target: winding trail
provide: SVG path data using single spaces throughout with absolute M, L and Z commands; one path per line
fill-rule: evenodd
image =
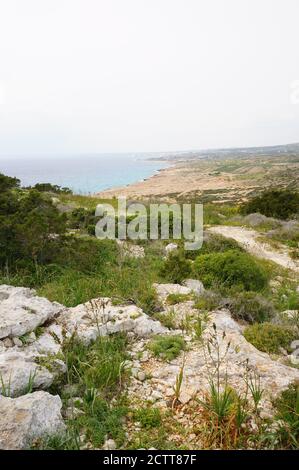
M 299 263 L 291 258 L 287 249 L 281 245 L 279 249 L 275 249 L 269 244 L 258 240 L 260 233 L 254 230 L 242 227 L 230 226 L 215 226 L 208 229 L 208 230 L 213 233 L 219 234 L 227 238 L 231 238 L 238 242 L 245 250 L 257 257 L 271 261 L 283 267 L 295 272 L 299 272 Z

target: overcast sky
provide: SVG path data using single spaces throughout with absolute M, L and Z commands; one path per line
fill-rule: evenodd
M 169 151 L 229 146 L 266 145 L 299 141 L 299 0 L 0 0 L 0 154 L 33 154 L 98 152 Z M 291 99 L 292 87 L 296 99 Z

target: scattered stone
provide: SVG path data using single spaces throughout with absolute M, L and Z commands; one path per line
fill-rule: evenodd
M 62 402 L 59 396 L 53 396 L 46 392 L 39 391 L 16 398 L 0 397 L 0 449 L 5 450 L 11 450 L 28 449 L 36 440 L 65 433 L 65 427 L 61 415 Z
M 140 381 L 142 382 L 146 380 L 146 375 L 144 371 L 139 371 L 136 378 Z
M 69 398 L 67 402 L 69 407 L 74 406 L 76 406 L 76 404 L 83 404 L 83 399 L 80 397 L 71 397 L 73 398 Z
M 144 247 L 134 244 L 128 243 L 124 241 L 118 240 L 116 240 L 118 245 L 119 245 L 121 252 L 125 257 L 137 258 L 144 258 L 145 256 L 145 252 Z
M 84 415 L 84 411 L 77 408 L 73 406 L 70 406 L 66 408 L 64 412 L 64 417 L 67 419 L 74 419 L 80 416 Z
M 13 337 L 15 338 L 12 338 L 12 343 L 13 341 L 14 346 L 21 347 L 23 346 L 23 342 L 17 337 Z
M 10 348 L 14 346 L 14 344 L 11 338 L 6 338 L 2 341 L 2 345 L 3 344 L 5 348 Z
M 163 398 L 161 404 L 174 395 L 174 389 L 177 377 L 181 370 L 184 360 L 183 379 L 179 399 L 182 404 L 186 404 L 196 396 L 203 396 L 209 388 L 210 373 L 214 370 L 217 359 L 217 349 L 211 346 L 210 354 L 204 346 L 205 341 L 216 336 L 219 347 L 220 357 L 227 356 L 220 366 L 220 376 L 224 382 L 226 376 L 229 385 L 242 394 L 246 388 L 244 378 L 248 367 L 250 371 L 257 373 L 260 378 L 261 388 L 265 391 L 263 397 L 261 405 L 265 411 L 271 413 L 271 398 L 277 396 L 291 384 L 299 381 L 299 370 L 285 365 L 271 359 L 269 355 L 259 351 L 245 339 L 242 333 L 242 328 L 232 318 L 228 310 L 223 309 L 212 312 L 202 336 L 204 341 L 200 343 L 196 343 L 170 363 L 166 363 L 156 360 L 151 361 L 150 376 L 147 382 L 152 391 L 147 394 L 144 384 L 136 383 L 136 388 L 134 392 L 129 391 L 129 395 L 138 398 L 142 395 L 146 401 L 155 396 L 155 391 L 160 392 Z
M 103 446 L 103 449 L 106 450 L 115 450 L 117 447 L 115 441 L 113 439 L 109 439 L 107 440 L 106 440 Z

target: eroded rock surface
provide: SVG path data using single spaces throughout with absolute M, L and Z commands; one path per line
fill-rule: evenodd
M 120 332 L 131 332 L 141 337 L 146 337 L 152 334 L 158 334 L 167 332 L 166 328 L 162 326 L 160 322 L 152 319 L 139 308 L 134 305 L 124 306 L 113 306 L 109 298 L 99 298 L 73 308 L 67 309 L 59 316 L 58 321 L 69 334 L 77 334 L 80 339 L 87 343 L 91 342 L 98 337 Z
M 39 366 L 34 360 L 33 356 L 23 351 L 9 349 L 0 353 L 0 395 L 7 395 L 14 397 L 24 394 L 30 389 L 47 389 L 52 384 L 54 377 L 52 373 L 47 368 Z
M 27 288 L 21 288 L 3 285 L 0 288 L 0 338 L 13 337 L 18 337 L 34 330 L 40 325 L 41 325 L 57 316 L 63 308 L 60 304 L 53 302 L 53 303 L 42 297 L 37 297 L 35 291 Z
M 62 434 L 66 429 L 61 416 L 61 410 L 62 404 L 59 396 L 53 396 L 46 392 L 39 391 L 16 398 L 12 398 L 0 396 L 0 449 L 5 450 L 11 450 L 28 449 L 37 440 L 50 436 Z

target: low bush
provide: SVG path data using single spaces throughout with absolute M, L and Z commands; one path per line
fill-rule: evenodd
M 182 250 L 177 252 L 170 253 L 170 254 L 165 261 L 161 270 L 160 273 L 164 278 L 171 282 L 180 283 L 184 280 L 190 277 L 191 269 L 191 261 L 187 260 Z
M 210 233 L 205 233 L 202 246 L 200 250 L 188 251 L 186 253 L 186 257 L 189 259 L 194 259 L 200 255 L 214 253 L 220 253 L 225 252 L 231 250 L 237 251 L 244 252 L 244 249 L 233 239 L 225 237 L 221 235 Z
M 202 281 L 206 287 L 211 287 L 215 284 L 221 284 L 227 287 L 231 287 L 236 286 L 245 290 L 260 291 L 267 286 L 267 276 L 265 270 L 257 263 L 253 257 L 246 253 L 233 250 L 222 253 L 214 253 L 198 256 L 193 265 L 194 276 Z
M 286 190 L 285 189 L 281 190 L 280 189 L 267 191 L 243 204 L 241 207 L 241 211 L 243 214 L 260 213 L 268 217 L 272 217 L 285 220 L 299 213 L 299 193 L 294 191 Z
M 251 324 L 256 323 L 260 323 L 265 322 L 271 319 L 275 315 L 276 311 L 273 303 L 261 295 L 254 292 L 243 292 L 238 294 L 230 300 L 230 304 L 229 307 L 233 317 L 237 320 L 243 320 Z
M 291 352 L 290 346 L 293 340 L 297 339 L 297 336 L 293 329 L 287 327 L 274 324 L 266 322 L 268 323 L 255 324 L 247 327 L 244 331 L 244 335 L 248 342 L 249 342 L 259 350 L 270 354 L 273 353 L 279 353 L 281 348 L 285 349 L 286 351 Z
M 136 421 L 140 423 L 143 428 L 147 429 L 159 427 L 162 423 L 161 413 L 159 409 L 158 408 L 154 408 L 150 407 L 152 408 L 141 408 L 133 411 L 133 416 Z
M 207 290 L 206 291 L 196 298 L 196 301 L 194 307 L 198 309 L 199 310 L 211 311 L 223 306 L 225 306 L 221 303 L 223 302 L 223 298 L 220 294 Z
M 185 350 L 186 345 L 183 337 L 177 335 L 172 336 L 158 336 L 152 339 L 152 340 L 149 344 L 149 348 L 156 357 L 159 357 L 164 359 L 170 361 L 174 359 L 179 355 L 181 351 Z

